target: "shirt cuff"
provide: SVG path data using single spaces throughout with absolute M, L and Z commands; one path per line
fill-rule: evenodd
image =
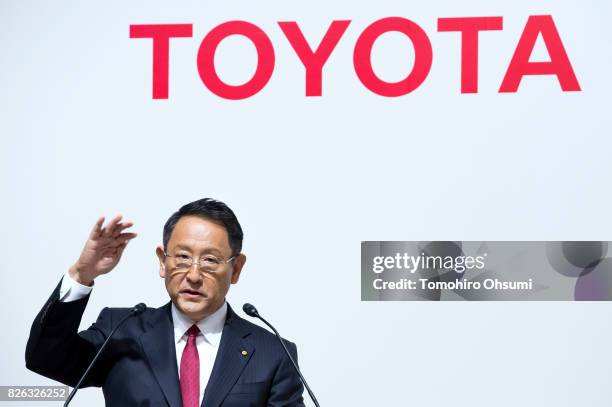
M 85 297 L 91 293 L 93 286 L 87 286 L 79 283 L 71 277 L 67 271 L 63 277 L 60 289 L 59 298 L 61 302 L 69 302 L 78 300 Z

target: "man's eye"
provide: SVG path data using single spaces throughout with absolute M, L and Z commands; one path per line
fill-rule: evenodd
M 190 257 L 186 255 L 182 255 L 180 254 L 176 256 L 177 260 L 184 262 L 188 261 Z
M 220 262 L 216 257 L 212 256 L 206 256 L 201 260 L 204 262 L 210 264 L 219 264 Z

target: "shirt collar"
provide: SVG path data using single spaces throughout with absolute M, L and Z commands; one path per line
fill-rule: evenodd
M 226 319 L 227 313 L 227 303 L 225 300 L 221 307 L 212 314 L 205 318 L 195 323 L 198 327 L 207 341 L 215 346 L 218 344 Z M 191 319 L 184 314 L 172 302 L 171 309 L 174 331 L 175 345 L 183 338 L 187 331 L 194 323 Z

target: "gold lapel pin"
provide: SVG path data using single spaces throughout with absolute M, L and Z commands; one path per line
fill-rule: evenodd
M 247 356 L 248 354 L 249 353 L 245 350 L 242 350 L 241 352 L 242 356 Z

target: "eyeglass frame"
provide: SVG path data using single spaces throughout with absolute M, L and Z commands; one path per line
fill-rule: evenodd
M 184 256 L 189 257 L 191 264 L 185 269 L 189 270 L 194 264 L 198 265 L 197 270 L 203 270 L 201 266 L 200 265 L 200 261 L 201 261 L 203 257 L 199 257 L 201 258 L 196 262 L 194 258 L 185 254 Z M 239 253 L 232 256 L 226 260 L 220 260 L 220 264 L 219 265 L 223 264 L 227 264 L 236 259 L 240 254 L 241 253 Z M 163 253 L 165 258 L 170 257 L 176 258 L 178 256 L 176 255 L 172 255 L 168 254 L 164 249 Z M 176 264 L 173 268 L 178 269 L 179 268 Z M 215 272 L 211 270 L 207 270 L 205 271 L 213 272 Z M 217 257 L 215 256 L 213 255 L 213 257 Z

